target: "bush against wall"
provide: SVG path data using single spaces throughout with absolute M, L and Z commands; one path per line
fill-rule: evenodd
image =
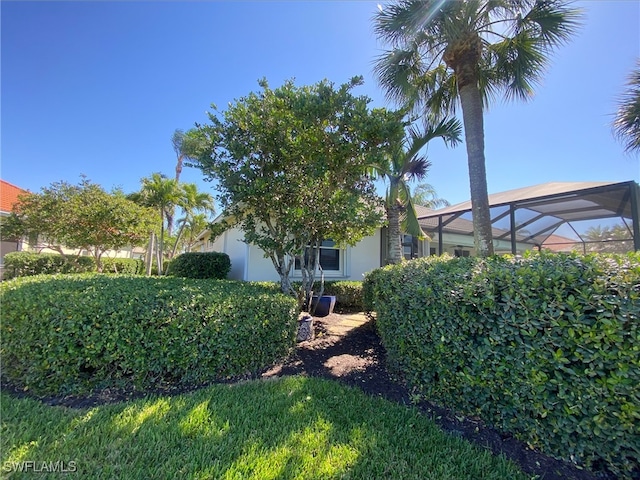
M 229 256 L 225 253 L 217 252 L 186 252 L 174 258 L 168 268 L 168 275 L 180 277 L 202 279 L 225 279 L 231 268 L 231 264 Z
M 262 285 L 240 282 L 153 277 L 83 274 L 59 277 L 43 276 L 22 278 L 0 284 L 0 299 L 3 319 L 0 326 L 3 373 L 16 385 L 39 394 L 63 394 L 69 392 L 85 392 L 97 387 L 126 386 L 144 388 L 168 384 L 191 385 L 254 373 L 286 355 L 294 345 L 297 326 L 297 301 Z
M 337 309 L 347 311 L 362 311 L 363 307 L 362 292 L 362 281 L 332 281 L 326 282 L 323 295 L 329 295 L 336 296 L 336 305 Z
M 325 281 L 322 296 L 335 296 L 336 300 L 335 309 L 339 311 L 353 312 L 358 311 L 362 311 L 363 307 L 362 292 L 363 281 Z M 292 282 L 292 287 L 296 290 L 302 287 L 302 282 Z M 320 286 L 318 282 L 313 293 L 316 296 L 319 292 Z
M 8 252 L 4 258 L 4 278 L 8 279 L 11 278 L 44 274 L 71 273 L 77 273 L 90 272 L 96 269 L 92 257 L 78 257 L 70 255 L 66 256 L 56 254 L 25 252 Z
M 470 415 L 477 415 L 504 431 L 512 432 L 522 439 L 548 453 L 593 468 L 605 466 L 620 477 L 638 475 L 640 469 L 640 253 L 625 255 L 579 255 L 537 254 L 521 259 L 506 257 L 445 259 L 427 258 L 377 270 L 365 280 L 365 296 L 377 313 L 377 325 L 391 363 L 429 399 Z

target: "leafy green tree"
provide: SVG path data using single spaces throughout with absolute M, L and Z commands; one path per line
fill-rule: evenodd
M 382 209 L 372 179 L 365 175 L 370 163 L 381 163 L 391 146 L 401 143 L 404 131 L 400 115 L 381 109 L 368 110 L 369 97 L 352 95 L 351 90 L 363 82 L 359 76 L 338 88 L 326 80 L 310 86 L 296 87 L 291 80 L 273 91 L 264 79 L 259 84 L 263 90 L 237 100 L 222 114 L 215 111 L 209 115 L 211 124 L 199 127 L 199 135 L 207 143 L 197 162 L 207 178 L 217 181 L 218 199 L 225 212 L 225 219 L 213 233 L 237 224 L 243 231 L 247 242 L 259 246 L 271 260 L 279 276 L 283 292 L 295 294 L 289 278 L 296 258 L 300 260 L 303 282 L 299 295 L 300 302 L 307 305 L 319 266 L 319 250 L 323 241 L 331 239 L 338 245 L 354 244 L 365 236 L 373 233 L 382 220 Z
M 450 206 L 450 203 L 445 199 L 439 197 L 433 185 L 426 183 L 419 183 L 412 192 L 412 200 L 415 205 L 420 205 L 432 209 L 436 209 Z
M 427 125 L 424 132 L 414 127 L 410 127 L 406 140 L 395 147 L 387 163 L 377 168 L 378 173 L 389 181 L 389 186 L 386 194 L 385 207 L 388 225 L 388 263 L 395 264 L 399 263 L 403 260 L 402 247 L 402 234 L 405 233 L 420 238 L 426 237 L 419 224 L 409 184 L 414 180 L 420 180 L 426 177 L 430 164 L 425 155 L 421 153 L 428 142 L 436 138 L 441 138 L 448 144 L 457 144 L 460 140 L 461 126 L 457 120 L 444 120 L 435 125 Z
M 630 75 L 627 84 L 627 89 L 619 101 L 619 107 L 613 123 L 614 130 L 614 134 L 620 141 L 624 143 L 625 151 L 629 152 L 636 151 L 640 151 L 640 61 L 638 61 L 635 68 Z
M 156 218 L 152 211 L 142 207 L 127 199 L 121 191 L 107 192 L 100 186 L 83 177 L 79 185 L 72 185 L 66 182 L 57 182 L 48 187 L 43 187 L 40 193 L 21 195 L 8 220 L 8 227 L 12 236 L 29 237 L 40 249 L 46 248 L 52 249 L 65 256 L 65 249 L 83 249 L 92 253 L 97 271 L 102 271 L 102 255 L 108 250 L 117 250 L 127 246 L 142 245 L 152 229 Z
M 180 228 L 176 237 L 172 253 L 171 258 L 175 256 L 180 245 L 181 239 L 187 228 L 193 228 L 198 222 L 195 221 L 195 217 L 199 211 L 206 215 L 215 212 L 213 197 L 207 193 L 198 191 L 197 184 L 188 183 L 190 184 L 179 184 L 182 190 L 181 199 L 177 202 L 183 212 L 184 217 L 179 220 Z M 205 223 L 201 231 L 206 227 Z
M 474 0 L 458 1 L 420 0 L 399 0 L 376 13 L 374 30 L 379 37 L 393 47 L 376 59 L 375 71 L 389 98 L 432 115 L 455 112 L 455 104 L 459 101 L 462 111 L 468 160 L 475 246 L 478 255 L 485 256 L 493 254 L 492 235 L 485 168 L 483 112 L 497 92 L 504 91 L 507 99 L 529 99 L 533 93 L 533 84 L 540 78 L 552 50 L 569 39 L 577 27 L 580 16 L 579 11 L 569 7 L 569 2 L 561 0 Z

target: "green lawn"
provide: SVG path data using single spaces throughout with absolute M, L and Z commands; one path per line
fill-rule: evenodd
M 189 394 L 172 397 L 156 397 L 84 410 L 47 406 L 30 399 L 16 399 L 6 394 L 1 394 L 2 426 L 0 447 L 3 478 L 45 478 L 46 473 L 34 473 L 34 469 L 44 470 L 42 462 L 63 462 L 58 466 L 78 470 L 65 478 L 118 479 L 310 479 L 347 478 L 370 479 L 529 479 L 513 464 L 465 441 L 445 434 L 415 409 L 404 407 L 382 399 L 369 397 L 357 390 L 344 387 L 332 381 L 301 377 L 291 377 L 270 381 L 255 381 L 232 385 L 217 385 Z M 10 471 L 26 464 L 31 471 L 21 473 Z

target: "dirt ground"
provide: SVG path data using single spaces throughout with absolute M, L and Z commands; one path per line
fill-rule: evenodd
M 572 464 L 554 459 L 533 450 L 511 436 L 487 427 L 479 420 L 458 416 L 453 412 L 425 401 L 413 402 L 410 390 L 403 385 L 401 379 L 394 377 L 387 369 L 385 352 L 372 321 L 352 330 L 345 336 L 328 335 L 327 329 L 342 321 L 342 315 L 334 313 L 326 317 L 314 319 L 315 339 L 299 343 L 295 354 L 285 362 L 264 373 L 264 377 L 299 374 L 334 379 L 344 384 L 359 388 L 368 394 L 382 397 L 401 404 L 417 406 L 446 432 L 459 436 L 490 450 L 495 454 L 501 453 L 519 465 L 527 474 L 536 475 L 545 480 L 590 480 L 615 478 L 602 473 L 596 474 L 579 469 Z
M 304 375 L 334 379 L 343 384 L 355 387 L 370 395 L 379 396 L 404 405 L 413 405 L 419 408 L 445 431 L 468 440 L 490 450 L 495 454 L 503 454 L 516 463 L 528 474 L 536 475 L 545 480 L 590 480 L 615 478 L 602 473 L 596 474 L 579 469 L 569 463 L 556 460 L 533 450 L 511 436 L 487 427 L 479 419 L 464 418 L 447 409 L 425 401 L 413 402 L 411 392 L 400 379 L 393 376 L 387 369 L 385 351 L 375 330 L 374 320 L 366 323 L 341 336 L 329 334 L 330 328 L 345 320 L 342 314 L 334 313 L 326 317 L 314 319 L 315 339 L 301 342 L 293 354 L 283 362 L 274 366 L 261 374 L 262 378 L 290 375 Z M 168 387 L 150 392 L 127 391 L 107 389 L 86 397 L 50 397 L 39 399 L 48 405 L 62 405 L 78 408 L 85 408 L 143 397 L 151 393 L 164 394 L 179 394 L 193 389 Z M 1 379 L 3 390 L 19 397 L 27 395 Z

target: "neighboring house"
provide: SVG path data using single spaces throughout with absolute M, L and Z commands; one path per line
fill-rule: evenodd
M 636 182 L 631 181 L 618 183 L 600 182 L 553 182 L 489 195 L 494 248 L 496 254 L 521 254 L 526 250 L 547 248 L 558 251 L 570 251 L 576 248 L 576 241 L 562 235 L 562 228 L 579 229 L 581 222 L 603 219 L 619 218 L 634 226 L 630 241 L 640 250 L 640 188 Z M 470 201 L 437 210 L 416 206 L 418 220 L 429 238 L 422 240 L 405 235 L 403 239 L 403 252 L 406 259 L 446 253 L 453 256 L 471 256 L 475 254 Z M 236 226 L 213 240 L 208 230 L 201 233 L 192 251 L 216 251 L 228 253 L 232 266 L 229 278 L 254 281 L 277 281 L 278 276 L 271 262 L 257 246 L 245 243 L 242 231 Z M 385 264 L 387 245 L 385 228 L 380 228 L 373 236 L 365 238 L 353 247 L 338 249 L 329 240 L 321 251 L 321 260 L 326 279 L 340 279 L 361 280 L 364 274 Z M 301 277 L 299 268 L 292 273 L 293 280 Z
M 11 213 L 13 206 L 18 200 L 18 195 L 28 192 L 10 183 L 0 179 L 0 223 L 3 216 L 6 217 Z M 4 257 L 6 253 L 17 251 L 20 251 L 22 247 L 22 241 L 5 241 L 4 238 L 0 238 L 0 280 L 4 269 Z
M 579 248 L 578 252 L 582 250 L 582 244 L 578 241 L 563 236 L 552 234 L 545 241 L 540 247 L 544 250 L 549 250 L 555 252 L 560 252 L 569 253 Z

